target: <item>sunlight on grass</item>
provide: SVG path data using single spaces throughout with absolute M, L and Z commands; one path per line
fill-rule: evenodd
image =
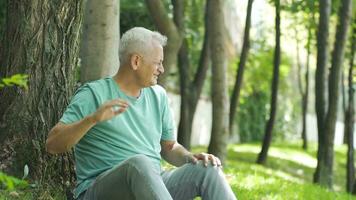
M 305 166 L 311 168 L 315 168 L 317 164 L 317 160 L 311 156 L 306 153 L 295 150 L 286 149 L 282 149 L 273 147 L 271 147 L 268 153 L 269 158 L 270 157 L 274 157 L 286 160 L 289 160 Z M 233 150 L 238 153 L 239 152 L 248 152 L 257 154 L 261 151 L 260 146 L 246 145 L 238 145 L 233 147 Z
M 323 199 L 327 200 L 342 199 L 356 199 L 355 197 L 344 192 L 344 188 L 340 181 L 344 181 L 344 177 L 339 177 L 344 175 L 345 166 L 343 164 L 345 157 L 344 153 L 337 150 L 335 179 L 339 179 L 335 184 L 334 189 L 342 189 L 342 192 L 336 192 L 328 190 L 312 183 L 312 178 L 316 164 L 316 159 L 311 155 L 315 154 L 315 150 L 305 152 L 298 146 L 285 144 L 281 145 L 274 145 L 270 148 L 269 155 L 266 165 L 259 165 L 255 163 L 258 154 L 260 150 L 260 144 L 238 144 L 236 145 L 230 145 L 228 149 L 228 161 L 224 168 L 227 178 L 233 190 L 239 199 L 274 200 L 283 200 L 288 199 L 305 200 Z

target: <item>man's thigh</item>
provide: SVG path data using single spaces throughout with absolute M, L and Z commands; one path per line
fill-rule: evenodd
M 160 175 L 160 169 L 157 168 L 147 156 L 141 155 L 136 155 L 123 162 L 123 163 L 104 173 L 99 176 L 85 194 L 83 199 L 87 200 L 106 199 L 104 200 L 117 199 L 129 200 L 134 199 L 171 199 L 170 195 L 165 186 Z

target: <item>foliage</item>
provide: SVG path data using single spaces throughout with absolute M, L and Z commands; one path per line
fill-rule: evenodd
M 0 89 L 6 86 L 14 86 L 16 85 L 22 87 L 26 89 L 28 89 L 27 83 L 28 81 L 28 75 L 24 74 L 15 74 L 8 78 L 2 78 L 0 81 Z
M 144 1 L 138 0 L 121 0 L 120 3 L 120 35 L 121 35 L 125 32 L 131 28 L 135 26 L 139 26 L 147 28 L 151 30 L 155 30 L 156 29 L 149 13 L 146 7 L 146 5 Z
M 25 180 L 21 180 L 12 176 L 6 175 L 5 173 L 1 172 L 0 173 L 0 180 L 1 184 L 0 189 L 12 190 L 19 189 L 23 189 L 28 187 L 29 185 Z

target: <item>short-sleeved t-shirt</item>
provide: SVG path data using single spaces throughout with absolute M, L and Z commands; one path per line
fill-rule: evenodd
M 174 133 L 174 125 L 171 113 L 169 108 L 167 95 L 165 91 L 161 86 L 157 85 L 141 89 L 140 96 L 137 98 L 129 96 L 122 92 L 114 79 L 110 77 L 87 83 L 78 89 L 64 113 L 60 121 L 66 124 L 74 123 L 95 112 L 99 106 L 108 101 L 119 98 L 126 100 L 129 104 L 128 109 L 124 112 L 107 121 L 101 122 L 92 127 L 74 147 L 77 181 L 77 185 L 74 191 L 75 198 L 89 187 L 98 175 L 111 168 L 117 165 L 128 158 L 137 154 L 143 154 L 149 157 L 160 168 L 161 152 L 160 140 L 175 140 Z

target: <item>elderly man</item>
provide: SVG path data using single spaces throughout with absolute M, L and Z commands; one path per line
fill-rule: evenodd
M 192 199 L 197 196 L 207 199 L 221 200 L 236 199 L 220 168 L 221 164 L 218 158 L 210 154 L 192 154 L 175 141 L 173 133 L 174 127 L 165 90 L 157 84 L 157 79 L 164 71 L 163 64 L 163 47 L 166 43 L 166 37 L 141 27 L 135 27 L 126 32 L 121 38 L 119 51 L 120 65 L 118 73 L 114 76 L 87 83 L 78 89 L 59 122 L 50 132 L 46 144 L 47 151 L 54 154 L 65 152 L 74 147 L 77 181 L 74 193 L 76 199 L 97 199 L 101 200 L 120 199 L 134 199 L 145 200 L 158 199 L 162 200 L 177 199 Z M 162 171 L 160 165 L 161 156 L 168 162 L 178 167 L 171 171 Z

